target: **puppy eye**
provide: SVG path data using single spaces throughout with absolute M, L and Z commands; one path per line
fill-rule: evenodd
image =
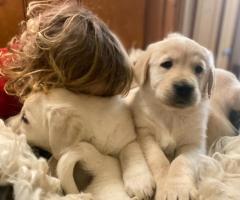
M 166 69 L 170 69 L 172 67 L 173 63 L 170 59 L 169 61 L 166 61 L 160 64 L 160 66 Z
M 203 71 L 203 67 L 199 65 L 197 65 L 194 70 L 196 72 L 194 73 L 198 75 L 201 74 Z
M 21 118 L 21 121 L 26 124 L 29 124 L 29 120 L 27 119 L 25 114 L 23 114 Z

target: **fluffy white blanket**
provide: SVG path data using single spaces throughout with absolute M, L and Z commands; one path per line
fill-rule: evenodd
M 234 137 L 223 137 L 212 145 L 209 152 L 209 157 L 203 155 L 199 164 L 199 175 L 198 186 L 199 188 L 200 200 L 240 200 L 240 136 L 236 136 Z
M 15 200 L 43 200 L 47 199 L 52 200 L 91 200 L 92 196 L 88 194 L 79 194 L 63 196 L 61 192 L 60 181 L 57 179 L 49 175 L 47 160 L 36 158 L 27 144 L 26 139 L 23 135 L 19 136 L 14 134 L 11 129 L 5 126 L 3 121 L 0 120 L 0 184 L 3 185 L 9 183 L 13 184 L 14 190 L 14 196 Z M 212 146 L 209 152 L 209 156 L 202 156 L 198 164 L 198 178 L 199 200 L 240 200 L 240 136 L 234 137 L 223 137 Z

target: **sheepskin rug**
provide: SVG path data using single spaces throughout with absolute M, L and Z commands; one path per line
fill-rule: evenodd
M 3 121 L 0 120 L 0 185 L 12 184 L 14 191 L 14 200 L 46 200 L 93 200 L 92 195 L 83 193 L 62 196 L 62 193 L 59 180 L 49 175 L 49 170 L 48 165 L 45 159 L 39 159 L 33 154 L 31 149 L 26 142 L 26 139 L 24 135 L 17 135 L 12 132 L 11 129 L 5 126 Z M 213 144 L 209 152 L 209 156 L 201 156 L 201 157 L 196 168 L 198 172 L 198 178 L 199 200 L 240 200 L 240 136 L 234 137 L 224 137 Z
M 203 155 L 199 163 L 199 172 L 198 170 L 199 175 L 198 179 L 199 197 L 200 200 L 240 200 L 240 136 L 230 137 L 227 136 L 223 137 L 212 145 L 209 151 L 209 157 Z

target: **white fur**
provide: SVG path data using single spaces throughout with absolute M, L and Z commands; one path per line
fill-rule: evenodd
M 127 194 L 124 190 L 124 188 L 121 176 L 121 170 L 118 163 L 118 160 L 110 156 L 107 156 L 100 153 L 97 150 L 94 146 L 88 143 L 83 142 L 71 148 L 60 158 L 57 168 L 57 171 L 61 180 L 66 180 L 69 182 L 63 182 L 63 187 L 67 189 L 73 187 L 72 185 L 73 181 L 68 178 L 72 176 L 72 172 L 73 171 L 69 170 L 70 166 L 74 167 L 76 161 L 79 161 L 83 163 L 85 168 L 90 172 L 94 173 L 94 178 L 90 185 L 86 188 L 85 192 L 95 194 L 94 197 L 99 200 L 111 199 L 113 198 L 117 200 L 130 199 Z M 79 189 L 75 188 L 77 193 Z
M 95 165 L 100 154 L 113 156 L 119 158 L 122 169 L 122 173 L 121 177 L 117 174 L 121 172 L 116 170 L 115 162 L 102 162 L 105 169 L 109 169 L 108 173 L 111 174 L 113 179 L 119 177 L 119 182 L 123 180 L 123 185 L 130 196 L 135 196 L 140 199 L 144 199 L 153 194 L 154 182 L 139 146 L 136 142 L 136 137 L 131 116 L 128 110 L 119 97 L 104 98 L 79 94 L 77 95 L 63 89 L 53 89 L 48 94 L 40 93 L 32 94 L 25 102 L 20 114 L 10 119 L 9 124 L 13 127 L 15 131 L 26 135 L 28 141 L 32 144 L 50 151 L 57 160 L 62 158 L 61 157 L 81 142 L 86 142 L 93 145 L 98 150 L 90 155 L 92 157 L 81 158 L 87 161 L 88 166 Z M 61 179 L 64 190 L 68 193 L 77 193 L 75 183 L 69 183 L 74 180 L 71 176 L 66 176 L 65 172 L 69 175 L 69 170 L 72 171 L 72 164 L 66 171 L 67 163 L 61 162 L 63 166 L 59 167 L 64 171 L 58 170 L 58 176 L 67 178 Z M 109 185 L 109 190 L 114 189 L 110 178 L 105 180 L 104 178 L 99 183 L 98 187 Z M 125 195 L 126 199 L 131 199 L 125 193 L 123 188 L 114 194 L 120 197 Z M 91 191 L 96 198 L 101 194 L 92 189 Z M 98 174 L 101 169 L 95 168 L 94 174 Z M 105 193 L 105 200 L 109 199 L 111 195 Z M 24 123 L 23 117 L 29 121 L 29 124 Z M 72 159 L 77 162 L 76 158 L 68 158 Z M 101 177 L 95 176 L 96 179 Z M 87 188 L 92 188 L 91 185 Z
M 228 118 L 231 110 L 240 111 L 240 84 L 235 75 L 225 70 L 221 69 L 215 69 L 215 79 L 216 79 L 214 88 L 211 99 L 211 110 L 209 118 L 207 136 L 208 134 L 208 146 L 210 147 L 212 143 L 218 139 L 223 136 L 232 136 L 236 135 L 237 131 L 232 125 Z
M 195 182 L 197 175 L 194 167 L 197 163 L 200 153 L 204 153 L 205 149 L 205 135 L 208 117 L 208 100 L 207 96 L 211 94 L 213 59 L 211 55 L 207 50 L 191 40 L 182 36 L 174 34 L 160 42 L 151 44 L 139 58 L 135 66 L 135 76 L 140 88 L 133 89 L 127 98 L 126 101 L 132 110 L 140 143 L 157 184 L 156 200 L 166 199 L 171 200 L 179 199 L 183 200 L 196 199 L 196 187 Z M 183 80 L 194 87 L 194 101 L 189 105 L 183 108 L 175 106 L 171 101 L 174 101 L 173 94 L 173 84 L 177 81 Z M 169 59 L 173 61 L 173 67 L 168 70 L 162 67 L 161 64 Z M 201 65 L 204 70 L 202 74 L 198 76 L 194 73 L 194 66 Z

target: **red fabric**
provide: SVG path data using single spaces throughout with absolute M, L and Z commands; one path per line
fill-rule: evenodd
M 0 76 L 0 118 L 5 119 L 9 118 L 11 116 L 15 115 L 20 112 L 22 106 L 17 97 L 11 96 L 7 94 L 6 93 L 4 90 L 4 86 L 6 82 L 6 77 Z M 7 55 L 8 51 L 8 49 L 7 48 L 4 48 L 0 49 L 0 67 L 1 69 L 4 65 L 5 64 L 11 61 L 11 58 Z

